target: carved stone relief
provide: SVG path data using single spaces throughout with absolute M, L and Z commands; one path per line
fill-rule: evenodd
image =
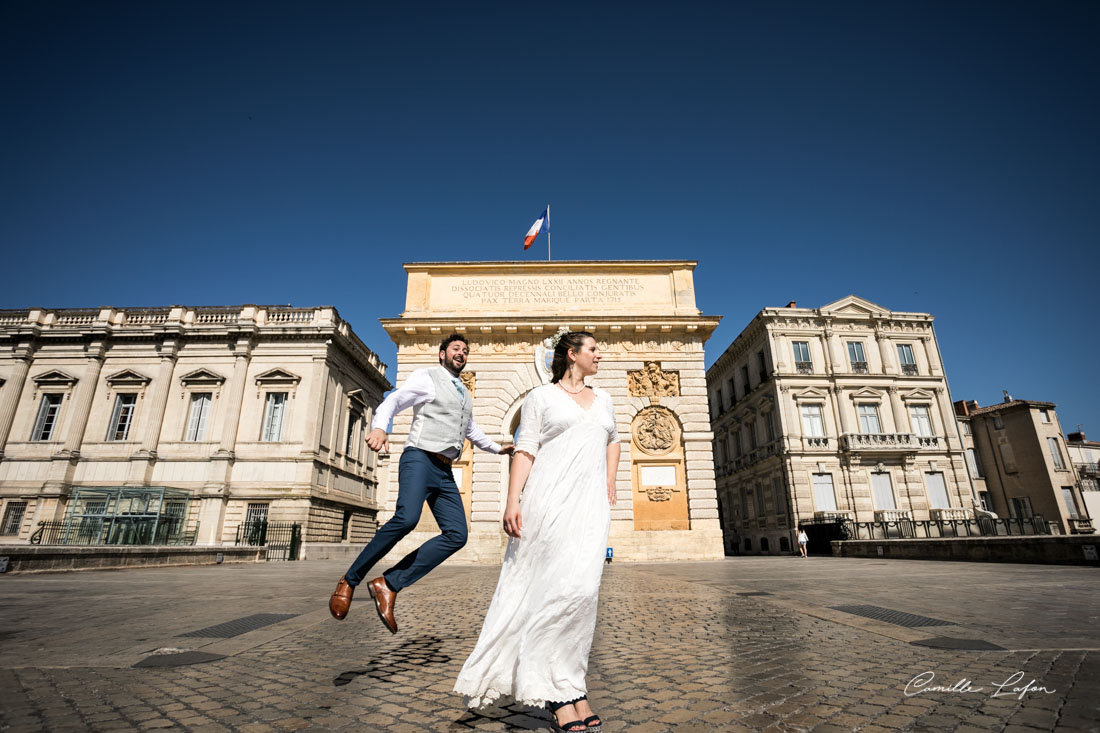
M 670 411 L 661 407 L 649 407 L 641 410 L 635 418 L 632 428 L 635 441 L 641 449 L 652 455 L 660 455 L 670 452 L 675 446 L 679 431 L 677 421 Z
M 627 372 L 629 393 L 634 396 L 680 396 L 679 371 L 664 371 L 658 362 L 647 362 L 643 369 L 630 371 Z
M 476 397 L 476 372 L 464 371 L 460 374 L 460 378 L 463 384 L 470 393 L 471 397 Z

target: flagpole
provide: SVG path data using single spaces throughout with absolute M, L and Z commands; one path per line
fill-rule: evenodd
M 550 223 L 549 204 L 547 204 L 546 214 L 547 216 L 547 233 L 548 255 L 548 262 L 551 261 L 551 257 L 550 226 L 549 228 Z

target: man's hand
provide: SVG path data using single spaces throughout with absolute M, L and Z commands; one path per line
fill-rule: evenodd
M 388 437 L 385 431 L 380 428 L 375 428 L 369 434 L 366 439 L 366 443 L 369 448 L 376 452 L 383 451 L 389 454 L 389 449 Z
M 515 447 L 514 445 L 507 445 L 502 447 L 499 453 L 501 455 L 512 455 L 514 451 Z

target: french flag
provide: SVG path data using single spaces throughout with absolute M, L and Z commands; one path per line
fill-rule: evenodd
M 530 248 L 539 234 L 544 232 L 548 234 L 550 230 L 549 215 L 549 204 L 545 210 L 530 228 L 525 237 L 524 242 L 524 251 Z

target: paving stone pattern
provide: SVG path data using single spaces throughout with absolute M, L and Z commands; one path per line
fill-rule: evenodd
M 721 562 L 684 565 L 612 565 L 606 570 L 588 680 L 590 697 L 609 731 L 1077 731 L 1100 730 L 1100 644 L 1095 615 L 1077 620 L 1089 628 L 1071 630 L 1058 626 L 1025 636 L 1032 649 L 1013 645 L 1010 625 L 982 622 L 997 611 L 966 600 L 967 583 L 1011 582 L 1018 567 L 939 562 L 933 572 L 925 564 L 896 561 L 880 572 L 863 559 L 731 558 Z M 325 605 L 342 563 L 273 563 L 251 568 L 182 568 L 0 578 L 0 731 L 112 731 L 165 729 L 187 731 L 489 731 L 549 729 L 547 713 L 516 706 L 468 712 L 450 688 L 474 642 L 495 585 L 498 569 L 444 566 L 401 594 L 396 604 L 401 633 L 385 631 L 364 592 L 343 623 L 329 619 Z M 916 630 L 829 610 L 828 606 L 862 602 L 959 622 L 964 612 L 976 623 Z M 229 640 L 180 638 L 182 633 L 260 613 L 281 613 L 296 616 Z M 1049 568 L 1047 582 L 1092 596 L 1065 600 L 1095 610 L 1100 596 L 1090 569 Z M 197 650 L 227 654 L 217 661 L 186 666 L 133 668 L 156 648 L 163 653 Z M 936 649 L 909 643 L 918 637 L 981 637 L 1007 651 Z M 907 682 L 927 671 L 945 688 L 970 679 L 972 691 L 905 693 Z M 994 697 L 994 685 L 1015 676 L 1054 691 Z M 911 587 L 927 574 L 954 573 L 954 582 L 930 584 L 918 603 L 909 603 Z M 1032 626 L 1047 622 L 1034 614 L 1058 600 L 1045 595 L 1032 603 Z M 1017 591 L 1014 613 L 1026 618 L 1027 593 Z M 816 565 L 818 577 L 837 580 L 834 594 L 825 583 L 809 584 Z

